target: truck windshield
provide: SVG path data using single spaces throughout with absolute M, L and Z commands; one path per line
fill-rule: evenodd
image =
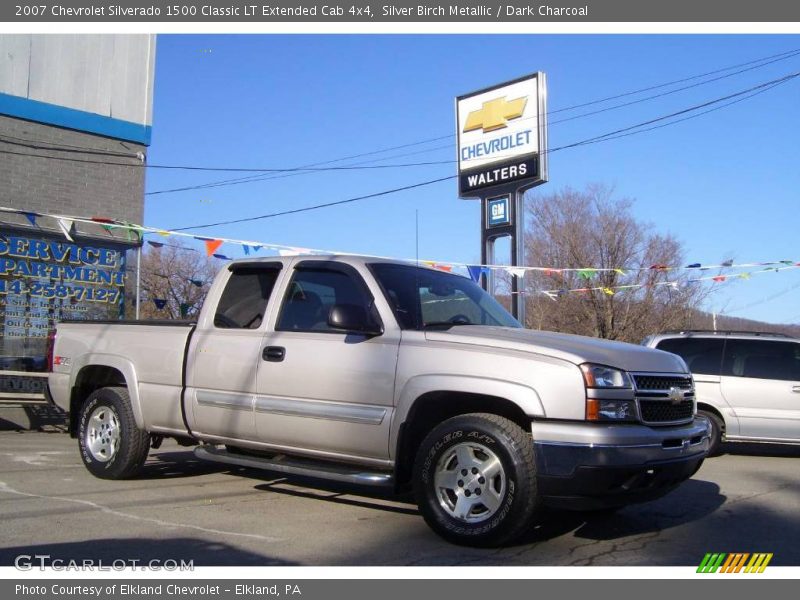
M 446 328 L 461 325 L 480 325 L 513 327 L 518 328 L 522 326 L 498 302 L 470 279 L 456 275 L 426 268 L 388 263 L 374 263 L 369 265 L 380 285 L 402 329 Z

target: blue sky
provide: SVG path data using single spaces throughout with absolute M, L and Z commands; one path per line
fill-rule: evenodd
M 286 168 L 454 134 L 454 96 L 539 70 L 547 73 L 550 111 L 800 48 L 800 35 L 413 35 L 158 36 L 151 164 Z M 541 193 L 598 182 L 615 186 L 618 195 L 636 199 L 634 214 L 664 233 L 672 233 L 685 244 L 688 262 L 714 263 L 731 258 L 738 262 L 800 259 L 797 239 L 800 180 L 798 161 L 800 78 L 757 97 L 683 123 L 635 136 L 551 154 L 549 183 L 537 189 Z M 375 199 L 255 222 L 197 230 L 198 235 L 252 239 L 298 246 L 404 257 L 415 256 L 414 213 L 419 212 L 421 257 L 470 263 L 479 260 L 479 203 L 458 199 L 455 180 Z M 269 213 L 367 194 L 454 174 L 454 164 L 395 169 L 319 173 L 209 189 L 147 196 L 144 223 L 155 227 L 175 228 Z M 549 129 L 551 148 L 607 132 L 748 88 L 800 70 L 800 56 L 699 87 L 621 109 L 553 125 Z M 722 287 L 707 309 L 731 311 L 732 316 L 787 323 L 800 322 L 800 269 L 766 274 Z M 396 163 L 453 160 L 454 140 L 447 139 L 358 159 Z M 147 192 L 249 175 L 150 169 L 147 176 Z M 224 246 L 224 254 L 241 257 L 240 247 Z M 553 114 L 552 121 L 584 111 Z

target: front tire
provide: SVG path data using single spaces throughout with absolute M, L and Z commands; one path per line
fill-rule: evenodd
M 420 511 L 428 525 L 443 538 L 456 544 L 488 547 L 500 545 L 511 541 L 527 529 L 540 502 L 537 492 L 536 473 L 531 436 L 511 420 L 492 414 L 474 413 L 451 418 L 434 428 L 423 441 L 418 451 L 414 467 L 414 488 Z
M 148 433 L 137 426 L 133 414 L 127 387 L 105 387 L 97 390 L 91 394 L 81 408 L 79 422 L 79 441 L 81 457 L 86 468 L 96 477 L 104 479 L 124 479 L 133 477 L 139 473 L 147 457 L 151 438 Z

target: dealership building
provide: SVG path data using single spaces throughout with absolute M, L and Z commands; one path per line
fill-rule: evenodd
M 143 222 L 145 162 L 151 135 L 155 48 L 154 35 L 4 35 L 0 36 L 0 427 L 37 427 L 59 418 L 43 403 L 48 333 L 60 319 L 116 319 L 131 310 L 134 263 L 141 240 L 135 231 L 110 226 L 106 221 Z

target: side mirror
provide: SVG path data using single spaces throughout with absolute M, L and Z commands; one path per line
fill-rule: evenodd
M 381 335 L 383 331 L 370 317 L 366 310 L 362 306 L 350 304 L 338 304 L 331 307 L 328 317 L 328 325 L 332 328 L 348 332 L 359 333 L 372 336 Z

